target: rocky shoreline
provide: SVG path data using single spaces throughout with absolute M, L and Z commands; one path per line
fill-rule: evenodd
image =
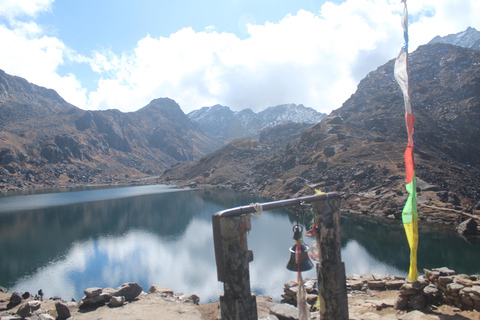
M 402 276 L 383 276 L 376 274 L 348 275 L 346 285 L 348 294 L 350 319 L 359 320 L 382 319 L 386 320 L 399 319 L 480 319 L 480 275 L 470 275 L 458 274 L 446 267 L 429 270 L 424 269 L 424 274 L 420 276 L 416 282 L 410 282 Z M 85 296 L 80 302 L 67 302 L 58 297 L 42 299 L 38 295 L 34 297 L 28 293 L 7 293 L 5 288 L 0 288 L 0 319 L 5 320 L 33 319 L 38 320 L 65 319 L 131 319 L 143 312 L 141 319 L 156 319 L 158 313 L 173 312 L 171 317 L 161 317 L 167 319 L 203 319 L 214 320 L 219 319 L 219 307 L 217 302 L 201 305 L 199 296 L 194 295 L 186 296 L 180 293 L 176 294 L 170 288 L 154 285 L 146 292 L 136 283 L 126 283 L 116 289 L 108 288 L 88 288 L 84 290 Z M 298 284 L 295 280 L 284 284 L 284 293 L 279 304 L 270 297 L 257 295 L 258 319 L 279 320 L 298 320 L 297 298 Z M 315 305 L 318 295 L 316 279 L 306 279 L 304 284 L 307 292 L 307 301 L 310 306 L 312 319 L 317 319 L 319 315 Z

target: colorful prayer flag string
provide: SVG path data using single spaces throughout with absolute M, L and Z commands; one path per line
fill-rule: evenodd
M 409 281 L 416 281 L 418 276 L 417 265 L 418 231 L 418 217 L 417 204 L 416 181 L 414 166 L 414 143 L 413 139 L 414 123 L 415 119 L 412 112 L 411 107 L 409 92 L 408 57 L 408 13 L 406 0 L 402 0 L 404 7 L 402 18 L 402 25 L 404 32 L 404 44 L 395 62 L 394 72 L 396 81 L 397 81 L 403 93 L 405 108 L 405 118 L 408 137 L 408 143 L 405 152 L 406 188 L 409 195 L 402 213 L 402 218 L 405 230 L 411 253 L 410 256 Z

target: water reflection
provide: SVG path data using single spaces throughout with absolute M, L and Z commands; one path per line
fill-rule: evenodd
M 13 290 L 36 292 L 41 287 L 47 296 L 81 299 L 85 288 L 94 286 L 105 287 L 116 287 L 125 282 L 137 282 L 146 290 L 153 284 L 168 286 L 176 292 L 199 294 L 203 302 L 217 299 L 223 291 L 222 283 L 217 282 L 211 223 L 211 214 L 223 209 L 265 200 L 227 190 L 203 190 L 152 192 L 153 188 L 135 189 L 96 190 L 102 200 L 82 202 L 71 201 L 51 207 L 5 212 L 0 215 L 0 284 Z M 346 264 L 347 273 L 407 274 L 409 252 L 402 225 L 398 222 L 372 220 L 345 215 L 342 219 L 342 257 Z M 285 211 L 269 211 L 253 220 L 248 242 L 254 253 L 254 260 L 250 265 L 252 291 L 269 295 L 278 301 L 283 291 L 283 284 L 295 278 L 295 274 L 285 268 L 289 255 L 289 247 L 293 244 L 292 235 L 293 216 Z M 419 267 L 449 266 L 459 272 L 472 273 L 479 271 L 478 245 L 465 246 L 464 241 L 453 234 L 420 229 Z M 3 200 L 8 198 L 11 207 L 15 197 L 0 197 L 0 205 L 3 209 Z M 315 277 L 314 270 L 304 273 L 304 277 Z M 70 199 L 76 199 L 75 191 L 65 195 Z M 16 198 L 24 202 L 26 198 Z M 112 190 L 118 191 L 118 197 Z

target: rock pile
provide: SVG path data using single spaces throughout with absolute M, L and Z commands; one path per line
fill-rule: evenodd
M 420 276 L 416 282 L 403 284 L 400 290 L 400 294 L 395 304 L 395 308 L 400 309 L 405 309 L 409 307 L 415 309 L 421 309 L 427 306 L 427 304 L 436 305 L 446 304 L 458 307 L 463 310 L 475 310 L 480 311 L 480 275 L 467 275 L 463 274 L 455 275 L 455 271 L 444 267 L 433 270 L 424 269 L 424 275 Z
M 96 288 L 88 288 L 84 290 L 85 295 L 82 299 L 79 306 L 81 308 L 85 308 L 105 304 L 107 303 L 110 307 L 118 307 L 123 305 L 127 301 L 131 301 L 138 297 L 143 290 L 141 286 L 136 283 L 125 283 L 116 289 L 110 288 L 105 288 L 105 289 L 94 287 Z
M 373 291 L 394 290 L 399 290 L 400 293 L 395 302 L 394 307 L 399 310 L 403 310 L 410 309 L 419 310 L 431 305 L 438 306 L 444 304 L 450 305 L 465 310 L 475 310 L 480 311 L 480 275 L 469 275 L 461 274 L 455 275 L 455 271 L 444 267 L 430 270 L 424 268 L 424 275 L 419 276 L 417 282 L 409 282 L 402 276 L 383 276 L 375 274 L 369 275 L 348 275 L 346 285 L 348 292 L 362 291 L 375 290 Z M 281 303 L 285 303 L 297 306 L 297 301 L 298 283 L 295 281 L 290 281 L 284 285 L 284 292 Z M 318 296 L 317 283 L 317 279 L 305 279 L 305 285 L 307 293 L 307 301 L 313 311 Z

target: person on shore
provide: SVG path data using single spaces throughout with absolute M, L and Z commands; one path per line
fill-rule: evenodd
M 43 301 L 43 296 L 44 294 L 41 288 L 38 292 L 38 294 L 40 297 L 40 301 Z

